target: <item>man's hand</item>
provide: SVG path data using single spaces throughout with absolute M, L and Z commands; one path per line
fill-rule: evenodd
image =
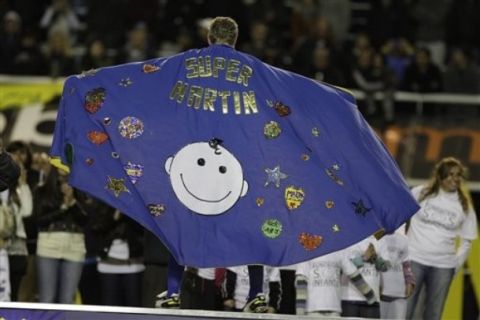
M 364 252 L 363 257 L 363 261 L 366 262 L 370 262 L 370 263 L 375 260 L 377 255 L 376 254 L 375 248 L 372 243 L 370 243 L 366 251 Z
M 235 306 L 235 302 L 234 299 L 226 299 L 226 301 L 225 299 L 223 303 L 224 307 L 225 312 L 226 311 L 230 311 L 234 310 Z

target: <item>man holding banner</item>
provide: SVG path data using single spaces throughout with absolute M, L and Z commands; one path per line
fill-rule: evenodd
M 347 92 L 271 66 L 233 49 L 239 32 L 236 22 L 230 18 L 216 17 L 210 26 L 209 47 L 183 52 L 173 56 L 101 69 L 70 77 L 65 84 L 51 152 L 54 163 L 70 170 L 70 183 L 75 187 L 89 193 L 122 211 L 156 234 L 165 244 L 179 264 L 197 267 L 213 267 L 258 264 L 278 266 L 294 264 L 345 248 L 373 234 L 392 233 L 418 210 L 418 205 L 411 195 L 396 164 L 358 110 L 353 97 Z

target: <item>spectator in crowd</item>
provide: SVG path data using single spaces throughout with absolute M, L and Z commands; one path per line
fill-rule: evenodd
M 85 71 L 91 69 L 95 69 L 112 65 L 114 64 L 113 58 L 108 54 L 107 49 L 103 41 L 99 39 L 94 39 L 88 44 L 87 53 L 83 58 L 81 64 L 81 69 Z
M 365 93 L 366 113 L 367 116 L 372 116 L 376 110 L 375 93 L 383 93 L 382 104 L 382 108 L 384 112 L 384 119 L 386 123 L 392 122 L 394 117 L 393 97 L 394 79 L 393 74 L 385 66 L 383 56 L 370 49 L 365 49 L 360 54 L 352 71 L 353 86 L 361 90 Z
M 258 58 L 267 63 L 275 65 L 279 63 L 279 51 L 277 45 L 275 42 L 276 38 L 270 36 L 270 30 L 268 25 L 262 21 L 256 21 L 251 23 L 249 35 L 250 35 L 250 40 L 242 45 L 241 50 L 254 56 Z
M 440 92 L 442 89 L 442 76 L 439 68 L 431 59 L 431 55 L 429 49 L 425 48 L 419 48 L 416 52 L 414 61 L 406 68 L 405 75 L 402 88 L 407 91 L 423 93 Z
M 347 251 L 343 250 L 332 253 L 298 264 L 296 272 L 296 303 L 297 315 L 302 315 L 306 314 L 310 315 L 328 317 L 339 317 L 342 312 L 341 302 L 342 300 L 342 274 L 347 276 L 355 287 L 365 298 L 368 304 L 373 304 L 377 302 L 373 289 L 367 284 L 355 265 L 347 255 Z
M 23 218 L 22 220 L 26 234 L 26 243 L 28 251 L 28 258 L 26 274 L 25 275 L 20 286 L 18 297 L 19 301 L 32 302 L 37 301 L 37 291 L 36 261 L 35 259 L 38 230 L 34 216 L 32 215 Z M 33 167 L 33 155 L 30 146 L 26 143 L 19 140 L 8 143 L 6 150 L 9 152 L 19 160 L 26 172 L 27 183 L 32 193 L 34 193 L 40 183 L 41 175 L 40 171 Z
M 27 247 L 27 236 L 24 225 L 23 219 L 31 215 L 33 205 L 32 194 L 27 182 L 27 171 L 17 156 L 14 156 L 17 163 L 21 169 L 21 173 L 17 183 L 6 190 L 0 193 L 0 199 L 3 206 L 7 206 L 10 210 L 14 218 L 14 229 L 9 237 L 7 249 L 9 261 L 9 265 L 11 292 L 11 301 L 19 301 L 19 292 L 21 281 L 27 270 L 27 258 L 28 254 Z
M 480 94 L 480 69 L 473 58 L 471 53 L 465 49 L 455 47 L 451 53 L 447 68 L 443 75 L 444 90 L 451 93 Z
M 51 5 L 47 7 L 41 19 L 40 23 L 40 27 L 46 31 L 47 38 L 52 37 L 54 33 L 58 33 L 59 32 L 65 34 L 67 39 L 73 43 L 77 33 L 81 27 L 80 22 L 76 14 L 72 8 L 70 4 L 69 0 L 52 0 Z
M 48 75 L 53 78 L 71 75 L 77 72 L 75 61 L 73 57 L 69 41 L 67 34 L 59 30 L 52 33 L 49 38 L 48 43 L 46 50 L 46 55 L 48 63 L 47 67 Z
M 247 266 L 239 266 L 235 267 L 231 267 L 226 269 L 225 296 L 223 303 L 225 311 L 242 311 L 247 301 L 250 284 L 248 270 Z M 278 313 L 282 296 L 280 274 L 279 269 L 274 267 L 264 267 L 263 285 L 263 289 L 268 301 L 267 313 Z
M 416 286 L 413 294 L 408 301 L 407 319 L 411 319 L 414 314 L 421 290 L 425 287 L 425 305 L 420 309 L 423 319 L 441 319 L 444 305 L 453 276 L 464 264 L 468 256 L 471 246 L 471 241 L 477 238 L 477 224 L 476 215 L 468 194 L 464 186 L 464 180 L 466 176 L 466 169 L 458 159 L 448 157 L 441 160 L 436 164 L 429 183 L 412 188 L 412 193 L 422 208 L 412 217 L 407 235 L 409 239 L 409 252 L 412 266 L 412 270 L 416 280 Z M 455 241 L 458 237 L 462 240 L 458 249 L 456 249 Z
M 131 29 L 128 33 L 127 41 L 125 45 L 119 53 L 117 60 L 118 63 L 122 63 L 138 61 L 146 60 L 155 56 L 155 52 L 153 51 L 153 47 L 148 30 L 147 25 L 143 23 L 139 23 Z
M 44 55 L 41 50 L 41 45 L 38 38 L 36 33 L 31 31 L 26 31 L 23 35 L 21 41 L 21 45 L 19 50 L 14 60 L 12 74 L 25 75 L 47 75 L 47 62 Z
M 381 48 L 381 52 L 385 57 L 386 66 L 391 70 L 392 70 L 395 76 L 397 86 L 403 84 L 406 70 L 411 63 L 414 57 L 415 49 L 413 45 L 405 38 L 402 37 L 398 38 L 392 38 L 386 41 Z
M 34 198 L 34 213 L 39 229 L 37 248 L 37 259 L 39 302 L 52 303 L 73 303 L 78 284 L 81 274 L 86 250 L 83 229 L 87 218 L 77 201 L 74 189 L 68 185 L 66 172 L 52 168 L 49 173 L 44 184 L 35 191 Z
M 4 73 L 9 74 L 15 74 L 14 65 L 15 58 L 19 52 L 21 47 L 22 31 L 22 26 L 21 19 L 17 12 L 13 11 L 9 11 L 3 16 L 2 23 L 0 30 L 0 74 Z
M 103 305 L 141 307 L 141 287 L 143 272 L 145 268 L 143 261 L 143 245 L 142 241 L 143 229 L 139 224 L 127 216 L 116 210 L 113 212 L 107 212 L 94 228 L 102 237 L 100 248 L 100 260 L 97 267 L 100 276 L 101 294 L 101 301 Z
M 446 17 L 450 0 L 417 0 L 410 6 L 410 15 L 412 18 L 415 26 L 416 46 L 428 48 L 431 53 L 431 61 L 442 69 L 445 62 L 446 47 L 445 43 L 446 33 Z
M 316 80 L 328 83 L 329 84 L 339 86 L 346 86 L 346 81 L 344 76 L 341 70 L 331 63 L 330 50 L 325 47 L 320 47 L 315 49 L 312 55 L 313 63 L 313 67 L 311 71 L 306 75 Z

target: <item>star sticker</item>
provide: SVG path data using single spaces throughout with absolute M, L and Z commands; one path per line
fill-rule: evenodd
M 125 180 L 122 178 L 118 179 L 108 176 L 108 182 L 105 188 L 110 190 L 114 193 L 115 197 L 120 197 L 118 196 L 122 193 L 120 192 L 126 192 L 130 193 L 130 192 L 125 185 Z
M 266 168 L 265 171 L 267 174 L 268 175 L 267 180 L 264 186 L 266 187 L 267 186 L 271 183 L 274 183 L 277 188 L 279 188 L 281 179 L 286 179 L 288 176 L 280 171 L 280 167 L 278 166 L 277 166 L 273 169 Z
M 123 78 L 125 79 L 121 79 L 121 80 L 118 84 L 123 87 L 127 87 L 131 85 L 134 82 L 129 78 Z
M 356 214 L 363 215 L 361 216 L 365 217 L 366 213 L 370 211 L 372 209 L 370 208 L 365 207 L 362 200 L 357 201 L 359 202 L 352 202 L 353 207 L 354 205 L 354 210 Z
M 338 164 L 334 164 L 332 167 L 332 169 L 336 170 L 336 171 L 340 170 L 340 166 Z
M 340 230 L 340 226 L 339 228 L 338 224 L 334 224 L 332 227 L 332 231 L 335 232 L 339 232 Z

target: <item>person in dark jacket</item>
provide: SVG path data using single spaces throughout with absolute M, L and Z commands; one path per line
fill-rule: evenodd
M 20 169 L 19 167 L 8 153 L 3 150 L 3 143 L 0 139 L 0 191 L 3 191 L 7 189 L 11 186 L 15 185 L 20 175 Z

